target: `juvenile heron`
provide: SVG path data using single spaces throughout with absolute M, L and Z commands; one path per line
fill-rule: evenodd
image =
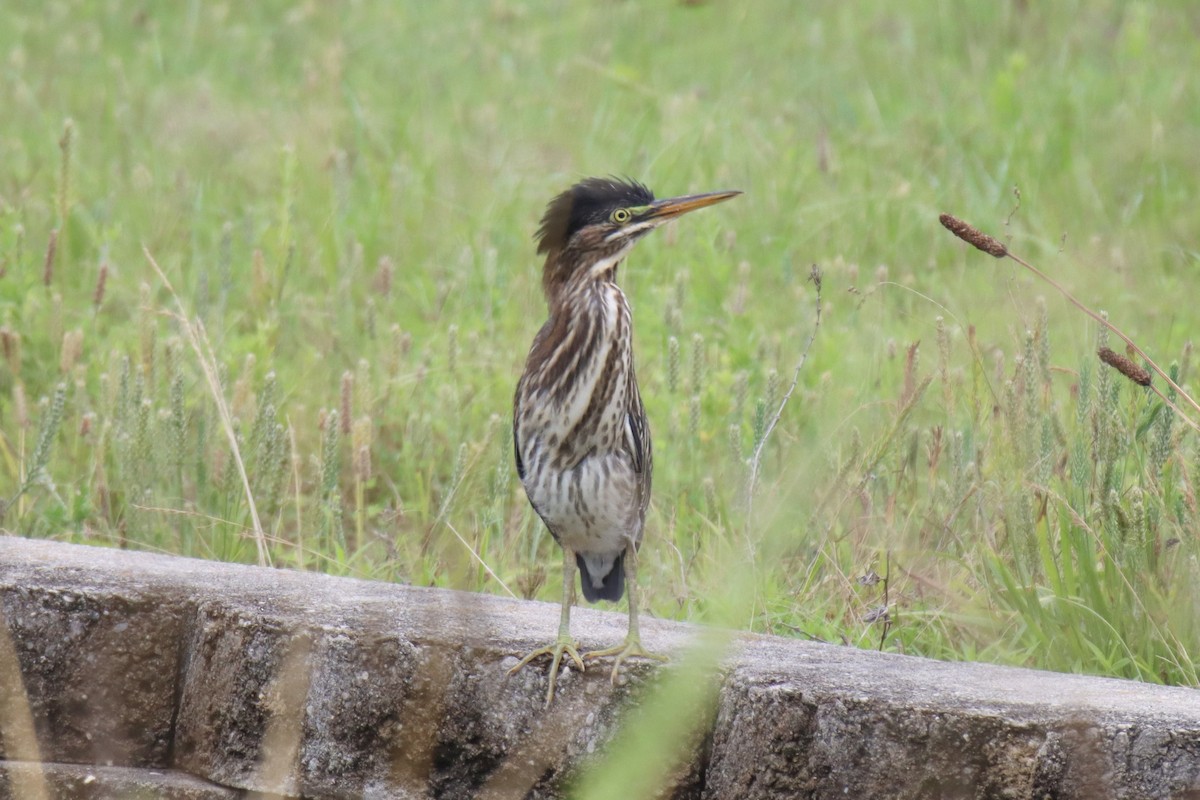
M 637 602 L 637 559 L 651 487 L 652 458 L 650 433 L 635 377 L 630 307 L 616 281 L 618 268 L 637 241 L 657 227 L 685 213 L 732 198 L 741 192 L 725 191 L 656 200 L 649 188 L 635 181 L 589 177 L 561 193 L 549 203 L 537 234 L 538 254 L 545 254 L 542 282 L 550 316 L 533 340 L 514 398 L 514 445 L 517 470 L 531 504 L 563 550 L 563 580 L 560 625 L 556 642 L 527 654 L 510 672 L 514 673 L 539 656 L 551 656 L 546 705 L 552 702 L 559 668 L 565 654 L 582 672 L 585 658 L 614 656 L 613 681 L 624 661 L 632 657 L 665 658 L 645 651 L 639 638 Z M 628 582 L 629 626 L 624 644 L 581 655 L 569 631 L 569 613 L 573 602 L 576 565 L 580 570 L 583 595 L 589 601 L 619 601 Z

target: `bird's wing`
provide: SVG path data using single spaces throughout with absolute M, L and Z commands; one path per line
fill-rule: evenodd
M 647 418 L 633 370 L 631 368 L 627 375 L 626 396 L 626 434 L 627 444 L 634 471 L 642 477 L 644 493 L 648 496 L 650 475 L 652 468 L 651 441 Z
M 626 413 L 626 434 L 627 442 L 632 461 L 634 472 L 641 474 L 645 468 L 645 453 L 648 440 L 645 415 L 637 413 L 637 408 Z
M 525 397 L 525 384 L 530 375 L 537 353 L 548 336 L 555 318 L 551 318 L 540 328 L 531 345 L 522 376 L 519 380 L 514 394 L 513 405 L 513 441 L 516 466 L 519 478 L 523 481 L 525 477 L 525 466 L 522 458 L 519 428 L 522 407 L 529 403 L 529 398 Z
M 520 480 L 524 482 L 525 474 L 525 469 L 520 450 L 520 444 L 516 425 L 514 423 L 513 434 L 514 451 L 517 473 Z
M 631 394 L 633 401 L 626 414 L 626 436 L 629 443 L 630 460 L 637 477 L 635 501 L 636 517 L 636 531 L 633 537 L 633 544 L 635 548 L 640 545 L 642 537 L 650 496 L 652 476 L 652 447 L 648 421 L 635 383 L 631 382 Z
M 524 482 L 525 474 L 525 468 L 521 453 L 521 448 L 519 432 L 519 424 L 520 410 L 519 401 L 521 393 L 521 385 L 523 379 L 518 385 L 514 402 L 513 427 L 512 425 L 513 437 L 513 444 L 516 467 L 519 479 Z

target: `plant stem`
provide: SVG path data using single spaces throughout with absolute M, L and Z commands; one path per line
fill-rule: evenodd
M 749 542 L 753 523 L 753 500 L 762 459 L 768 439 L 779 422 L 786 407 L 793 393 L 797 387 L 800 374 L 819 329 L 821 321 L 822 307 L 821 285 L 822 273 L 816 264 L 811 267 L 809 279 L 814 283 L 816 291 L 814 324 L 799 361 L 794 371 L 791 383 L 772 416 L 768 421 L 758 442 L 749 463 L 749 472 L 746 484 L 746 535 Z

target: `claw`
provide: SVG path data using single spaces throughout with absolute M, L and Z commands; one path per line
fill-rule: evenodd
M 555 692 L 557 677 L 564 654 L 569 656 L 581 673 L 585 671 L 585 664 L 578 651 L 576 642 L 569 638 L 560 636 L 555 643 L 535 650 L 523 657 L 519 663 L 509 670 L 508 675 L 513 675 L 535 659 L 547 655 L 552 657 L 551 666 L 549 672 L 549 682 L 545 704 L 546 709 L 551 705 Z
M 586 653 L 583 657 L 584 659 L 601 658 L 615 656 L 611 677 L 611 682 L 615 687 L 622 662 L 632 658 L 642 658 L 656 661 L 662 663 L 669 661 L 669 657 L 663 654 L 651 653 L 642 646 L 639 636 L 632 634 L 626 637 L 625 644 Z

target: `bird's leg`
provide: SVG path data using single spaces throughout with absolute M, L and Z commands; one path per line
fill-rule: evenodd
M 565 653 L 575 664 L 581 673 L 585 670 L 584 663 L 577 649 L 577 643 L 570 637 L 569 626 L 570 609 L 574 599 L 575 572 L 576 566 L 573 550 L 563 546 L 563 588 L 559 632 L 555 643 L 535 650 L 527 655 L 509 671 L 509 675 L 515 674 L 534 659 L 547 654 L 553 658 L 549 673 L 549 682 L 545 706 L 548 708 L 553 700 L 559 668 Z
M 626 548 L 624 564 L 628 595 L 629 622 L 627 635 L 624 644 L 600 650 L 588 652 L 584 655 L 584 659 L 615 656 L 611 679 L 615 686 L 621 664 L 630 657 L 640 657 L 662 662 L 670 660 L 666 655 L 652 653 L 644 649 L 640 639 L 637 602 L 638 595 L 637 584 L 637 548 L 631 541 Z

